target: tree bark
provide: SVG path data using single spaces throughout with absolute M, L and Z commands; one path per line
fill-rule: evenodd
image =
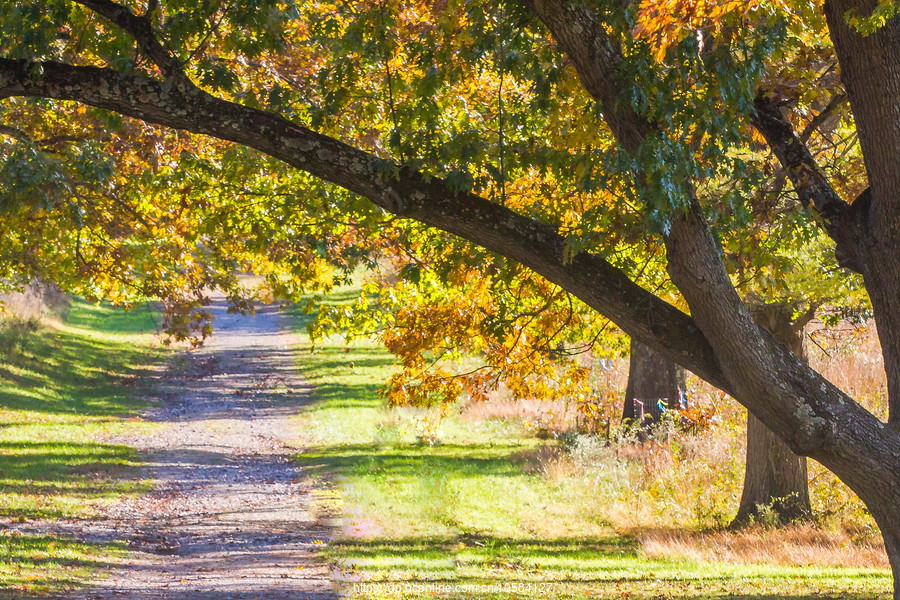
M 556 229 L 471 193 L 457 191 L 440 178 L 428 177 L 296 124 L 274 114 L 217 98 L 200 90 L 102 68 L 74 66 L 55 62 L 34 63 L 0 58 L 0 97 L 31 96 L 77 101 L 157 124 L 207 135 L 248 146 L 361 196 L 390 213 L 447 231 L 529 267 L 614 321 L 623 331 L 675 359 L 717 387 L 730 392 L 729 385 L 716 362 L 715 353 L 691 317 L 637 285 L 600 255 L 583 252 L 571 257 L 565 251 L 565 239 Z
M 812 513 L 808 489 L 807 459 L 793 453 L 785 443 L 758 419 L 748 412 L 746 461 L 744 485 L 738 512 L 731 526 L 738 527 L 751 523 L 761 517 L 760 508 L 764 507 L 769 510 L 779 524 L 786 524 L 807 517 Z M 799 358 L 806 359 L 802 329 L 804 323 L 792 323 L 792 309 L 786 303 L 757 306 L 752 312 L 756 321 Z
M 778 524 L 787 524 L 807 517 L 812 513 L 808 488 L 807 458 L 794 454 L 786 444 L 757 418 L 748 413 L 746 462 L 744 484 L 738 513 L 730 526 L 739 527 L 756 521 L 763 517 L 759 509 L 767 510 Z M 793 323 L 791 306 L 784 303 L 757 306 L 752 312 L 757 322 L 798 357 L 806 361 L 802 322 Z
M 827 0 L 824 5 L 829 30 L 841 67 L 841 78 L 847 90 L 862 150 L 870 187 L 853 205 L 857 214 L 861 271 L 874 309 L 887 377 L 890 423 L 900 425 L 900 292 L 900 188 L 900 104 L 896 101 L 900 94 L 900 19 L 895 17 L 873 32 L 864 35 L 847 23 L 847 16 L 854 13 L 862 17 L 868 16 L 878 4 L 878 0 Z
M 685 211 L 673 215 L 665 238 L 670 278 L 684 295 L 696 323 L 715 350 L 716 359 L 734 391 L 730 393 L 797 453 L 816 458 L 852 488 L 868 506 L 882 530 L 894 574 L 896 600 L 900 600 L 900 505 L 896 491 L 900 486 L 900 439 L 894 429 L 839 398 L 843 393 L 818 375 L 756 324 L 731 283 L 721 258 L 721 248 L 713 237 L 695 199 Z M 623 147 L 631 152 L 635 131 L 648 131 L 633 122 L 641 118 L 627 109 L 628 103 L 611 88 L 617 82 L 611 74 L 620 72 L 618 59 L 601 45 L 590 40 L 607 36 L 595 13 L 582 5 L 561 0 L 523 0 L 541 19 L 572 62 L 587 90 L 604 105 L 604 116 Z M 864 273 L 867 289 L 871 282 L 879 287 L 872 298 L 880 328 L 879 310 L 892 331 L 884 333 L 885 360 L 895 360 L 900 374 L 900 268 L 897 277 L 874 278 L 867 272 L 878 268 L 878 256 L 870 255 L 857 262 L 870 266 Z M 879 34 L 877 67 L 889 66 L 891 83 L 878 85 L 895 91 L 862 100 L 879 103 L 891 118 L 900 120 L 896 79 L 900 74 L 900 53 Z M 866 45 L 854 33 L 848 52 L 857 61 L 848 68 L 865 71 L 871 80 L 881 76 L 867 61 Z M 854 3 L 847 0 L 835 11 L 836 1 L 826 4 L 830 30 L 848 28 L 842 18 Z M 900 177 L 896 152 L 882 158 L 893 162 L 892 178 Z M 900 243 L 884 248 L 894 262 Z M 891 390 L 891 402 L 900 402 L 900 376 L 896 391 Z M 886 223 L 900 220 L 900 207 L 895 207 Z M 849 230 L 858 231 L 856 215 L 871 211 L 856 210 Z M 842 69 L 846 73 L 839 40 L 835 39 Z M 900 30 L 900 19 L 893 18 L 888 27 Z M 851 85 L 847 85 L 852 108 L 856 112 Z M 895 193 L 891 199 L 885 192 L 884 200 L 900 201 Z M 783 163 L 791 156 L 779 155 Z M 689 363 L 675 359 L 690 369 Z M 877 130 L 877 117 L 871 120 Z M 873 202 L 880 200 L 873 191 Z M 789 170 L 798 165 L 786 164 Z
M 849 24 L 847 18 L 852 11 L 863 17 L 869 16 L 878 4 L 878 0 L 826 0 L 824 10 L 829 30 L 840 64 L 842 81 L 846 87 L 859 137 L 869 182 L 869 190 L 854 203 L 858 224 L 862 272 L 875 314 L 888 383 L 889 429 L 896 438 L 900 425 L 900 193 L 900 104 L 897 100 L 900 94 L 900 18 L 894 17 L 873 32 L 862 34 Z M 894 599 L 900 600 L 900 501 L 887 495 L 875 475 L 871 483 L 878 488 L 872 495 L 856 490 L 872 512 L 883 534 L 894 577 Z M 894 454 L 892 459 L 900 461 L 900 455 Z
M 654 421 L 658 419 L 660 413 L 655 407 L 659 399 L 665 399 L 667 409 L 677 408 L 680 396 L 685 387 L 685 372 L 669 358 L 636 339 L 632 338 L 630 344 L 630 355 L 629 372 L 623 408 L 623 420 L 643 420 L 644 414 Z M 643 403 L 643 410 L 636 404 L 635 399 Z
M 811 511 L 808 489 L 807 460 L 794 454 L 787 445 L 756 418 L 748 413 L 747 440 L 747 452 L 744 483 L 739 509 L 730 527 L 740 527 L 767 518 L 763 513 L 768 511 L 778 524 L 786 524 L 808 517 Z

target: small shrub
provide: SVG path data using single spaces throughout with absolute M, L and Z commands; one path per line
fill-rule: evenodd
M 8 316 L 0 321 L 0 361 L 11 362 L 19 355 L 27 351 L 30 340 L 39 329 L 40 321 L 37 317 L 24 318 L 13 316 Z
M 406 429 L 403 424 L 399 422 L 396 420 L 387 420 L 376 423 L 373 427 L 373 441 L 380 446 L 385 446 L 400 443 L 407 433 Z

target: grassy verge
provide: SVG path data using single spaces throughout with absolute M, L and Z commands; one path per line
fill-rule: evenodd
M 315 389 L 314 401 L 302 414 L 299 427 L 308 450 L 297 459 L 317 487 L 319 500 L 314 510 L 323 520 L 341 523 L 339 533 L 325 551 L 349 598 L 417 598 L 431 596 L 454 598 L 740 598 L 757 600 L 781 598 L 890 598 L 890 573 L 881 569 L 785 566 L 646 557 L 635 537 L 618 535 L 608 522 L 604 500 L 627 489 L 616 470 L 598 471 L 588 478 L 532 468 L 536 457 L 548 452 L 547 443 L 533 438 L 523 426 L 512 421 L 451 416 L 441 421 L 438 445 L 417 443 L 434 435 L 434 414 L 384 409 L 375 391 L 391 372 L 392 358 L 371 341 L 348 344 L 337 338 L 316 344 L 313 352 L 303 332 L 308 318 L 297 311 L 293 316 L 304 345 L 300 367 Z M 353 297 L 353 291 L 345 289 L 331 297 L 337 303 Z
M 123 549 L 116 545 L 83 543 L 55 535 L 18 534 L 3 524 L 31 521 L 87 518 L 95 514 L 100 505 L 146 489 L 144 483 L 134 478 L 135 454 L 131 448 L 103 441 L 110 437 L 147 426 L 136 419 L 138 411 L 146 405 L 134 385 L 149 366 L 162 359 L 162 352 L 151 347 L 153 324 L 149 313 L 137 311 L 127 313 L 75 301 L 62 323 L 46 323 L 17 341 L 15 348 L 0 360 L 0 598 L 21 597 L 27 593 L 61 593 L 78 585 L 89 573 L 113 560 Z

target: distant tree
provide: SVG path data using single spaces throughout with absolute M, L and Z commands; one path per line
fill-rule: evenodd
M 746 461 L 744 484 L 738 512 L 731 526 L 742 526 L 759 519 L 761 509 L 771 511 L 771 515 L 780 523 L 788 523 L 808 518 L 812 512 L 808 487 L 807 463 L 806 458 L 793 453 L 789 446 L 754 416 L 748 412 Z M 806 359 L 803 328 L 814 313 L 812 309 L 798 319 L 794 320 L 792 307 L 783 302 L 753 307 L 753 313 L 757 322 L 799 358 Z
M 679 408 L 682 395 L 685 391 L 685 371 L 666 355 L 657 352 L 652 348 L 633 338 L 630 344 L 629 371 L 623 407 L 623 420 L 642 421 L 645 415 L 655 421 L 662 412 Z M 660 402 L 664 406 L 656 407 Z

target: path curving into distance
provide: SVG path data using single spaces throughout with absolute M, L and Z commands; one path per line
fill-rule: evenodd
M 263 307 L 255 317 L 227 314 L 224 301 L 219 297 L 211 308 L 216 316 L 214 335 L 201 350 L 181 355 L 186 364 L 164 379 L 162 390 L 166 401 L 147 418 L 160 424 L 160 429 L 149 436 L 115 440 L 139 448 L 148 464 L 143 475 L 156 481 L 150 494 L 122 502 L 106 511 L 106 520 L 96 525 L 127 541 L 132 551 L 126 562 L 106 579 L 74 596 L 80 600 L 320 600 L 335 598 L 327 566 L 314 558 L 316 546 L 328 538 L 328 531 L 309 516 L 310 491 L 297 481 L 301 474 L 290 458 L 300 450 L 291 443 L 297 434 L 297 421 L 292 418 L 309 397 L 309 388 L 296 373 L 296 356 L 288 322 L 274 307 Z

